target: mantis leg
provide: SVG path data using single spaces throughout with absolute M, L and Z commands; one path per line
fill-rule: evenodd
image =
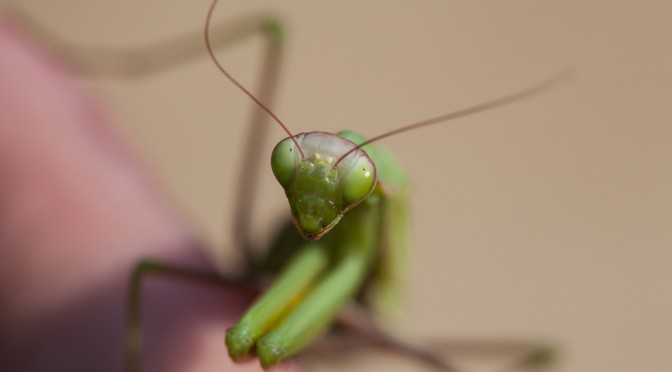
M 246 291 L 255 291 L 248 282 L 240 279 L 226 278 L 217 273 L 170 264 L 147 260 L 143 260 L 136 265 L 132 273 L 127 294 L 126 341 L 126 371 L 131 372 L 140 371 L 140 366 L 142 346 L 142 334 L 140 321 L 142 308 L 142 284 L 145 279 L 151 276 L 157 276 L 190 281 L 196 284 L 207 285 L 226 288 L 231 290 Z
M 341 316 L 338 323 L 348 333 L 356 339 L 372 346 L 416 361 L 438 370 L 449 371 L 458 371 L 448 360 L 461 356 L 465 358 L 487 361 L 512 356 L 503 365 L 501 372 L 540 371 L 551 367 L 555 359 L 554 349 L 547 344 L 521 341 L 445 341 L 431 346 L 421 347 L 406 342 L 390 334 L 383 329 L 377 326 L 375 320 L 371 318 L 370 314 L 356 305 L 352 305 Z
M 233 220 L 232 233 L 234 245 L 242 251 L 250 275 L 254 275 L 257 264 L 253 252 L 250 224 L 254 208 L 253 199 L 245 197 L 241 194 L 255 195 L 257 190 L 258 170 L 262 163 L 261 152 L 257 150 L 258 146 L 265 144 L 267 137 L 269 116 L 255 105 L 251 119 L 251 123 L 248 127 L 245 143 L 245 152 L 243 158 L 245 162 L 241 165 L 236 192 L 238 196 L 233 209 Z M 260 88 L 256 97 L 268 107 L 272 107 L 278 81 L 280 64 L 282 53 L 283 32 L 281 24 L 277 19 L 267 18 L 260 24 L 257 31 L 261 31 L 266 39 L 265 55 L 260 80 Z
M 339 316 L 338 323 L 348 334 L 368 345 L 397 354 L 415 361 L 437 370 L 452 372 L 457 371 L 448 360 L 438 353 L 426 348 L 403 341 L 379 327 L 369 311 L 357 304 L 351 304 Z
M 135 47 L 113 47 L 86 45 L 62 40 L 53 31 L 46 28 L 37 20 L 12 3 L 5 6 L 10 10 L 10 14 L 32 34 L 49 47 L 63 60 L 67 61 L 75 68 L 73 72 L 92 78 L 127 79 L 135 79 L 160 73 L 170 68 L 177 67 L 196 59 L 204 57 L 207 53 L 203 45 L 203 32 L 199 30 L 174 38 Z M 213 48 L 217 49 L 229 47 L 246 38 L 259 32 L 269 34 L 278 22 L 269 14 L 258 12 L 213 26 L 211 31 Z
M 364 255 L 353 255 L 342 259 L 329 273 L 325 275 L 310 293 L 282 322 L 263 337 L 257 344 L 257 354 L 261 363 L 264 368 L 270 367 L 283 359 L 300 351 L 326 330 L 338 313 L 360 287 L 367 270 L 368 260 Z
M 555 361 L 555 352 L 553 347 L 548 344 L 540 342 L 508 340 L 477 340 L 473 341 L 462 341 L 442 342 L 437 349 L 441 349 L 444 353 L 452 355 L 462 355 L 466 358 L 486 361 L 501 360 L 503 366 L 500 370 L 506 372 L 540 371 L 551 369 Z
M 226 342 L 230 356 L 235 360 L 239 360 L 249 355 L 258 340 L 292 310 L 296 303 L 302 299 L 329 265 L 330 259 L 327 245 L 319 242 L 306 245 L 294 258 L 281 273 L 268 290 L 257 300 L 237 323 L 227 331 Z

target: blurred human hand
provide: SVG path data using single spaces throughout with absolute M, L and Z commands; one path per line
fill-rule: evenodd
M 66 66 L 40 48 L 0 11 L 0 369 L 7 371 L 119 371 L 123 369 L 124 326 L 127 285 L 130 271 L 137 260 L 146 257 L 211 269 L 196 247 L 198 243 L 185 223 L 170 206 L 115 131 L 110 115 L 69 74 Z M 226 327 L 232 323 L 251 298 L 217 289 L 197 288 L 192 284 L 160 278 L 150 280 L 143 288 L 143 330 L 146 336 L 142 363 L 146 370 L 169 371 L 196 370 L 234 370 L 223 343 Z M 237 368 L 259 370 L 258 363 L 249 363 Z

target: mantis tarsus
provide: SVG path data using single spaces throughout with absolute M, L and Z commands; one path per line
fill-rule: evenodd
M 375 238 L 370 232 L 379 230 L 379 226 L 389 226 L 381 221 L 382 216 L 377 209 L 380 204 L 376 206 L 367 207 L 363 205 L 354 209 L 352 213 L 357 216 L 347 217 L 338 228 L 339 230 L 333 232 L 325 237 L 325 239 L 337 240 L 340 238 L 350 237 L 350 235 L 356 235 L 357 229 L 362 229 L 360 234 L 370 240 Z M 296 343 L 290 342 L 284 346 L 285 352 L 278 353 L 268 352 L 263 352 L 264 348 L 258 345 L 268 345 L 268 343 L 257 344 L 257 352 L 260 356 L 264 365 L 272 365 L 278 360 L 291 355 L 298 351 L 307 344 L 317 335 L 321 333 L 331 321 L 331 319 L 342 306 L 343 300 L 337 299 L 335 305 L 327 307 L 326 311 L 319 311 L 319 316 L 323 319 L 310 324 L 310 330 L 297 336 L 298 340 Z M 219 282 L 220 280 L 208 275 L 201 276 L 201 275 L 180 269 L 153 263 L 143 263 L 138 266 L 135 283 L 139 283 L 141 277 L 145 274 L 159 271 L 164 273 L 204 280 Z M 446 115 L 429 121 L 422 124 L 427 124 L 449 119 L 452 116 L 456 117 L 483 110 L 502 104 L 516 100 L 533 93 L 543 88 L 546 84 L 538 86 L 513 95 L 465 110 L 454 115 Z M 376 251 L 370 251 L 365 257 L 361 257 L 353 264 L 359 268 L 354 270 L 355 276 L 345 275 L 348 278 L 352 279 L 352 283 L 342 296 L 345 299 L 351 297 L 358 289 L 361 285 L 363 278 L 367 276 L 366 269 L 369 266 L 373 256 L 380 253 Z M 278 52 L 275 48 L 279 46 L 278 30 L 275 23 L 268 23 L 265 19 L 260 23 L 262 27 L 270 37 L 271 41 L 269 48 L 270 53 L 267 75 L 264 80 L 272 83 L 274 74 L 272 61 L 276 58 Z M 386 200 L 391 194 L 385 192 L 383 189 L 395 183 L 387 177 L 391 175 L 383 170 L 379 170 L 381 180 L 389 182 L 383 182 L 388 186 L 378 186 L 373 197 L 381 200 L 378 201 Z M 375 176 L 367 187 L 363 187 L 363 191 L 354 192 L 354 196 L 347 197 L 346 207 L 352 207 L 355 203 L 364 199 L 364 196 L 369 194 L 375 185 Z M 298 221 L 297 224 L 303 226 L 305 235 L 312 237 L 316 235 L 321 235 L 323 226 L 316 227 L 310 223 L 303 223 L 303 218 L 298 211 L 295 215 Z M 241 226 L 235 230 L 240 232 L 242 238 L 236 239 L 239 246 L 243 248 L 243 252 L 250 252 L 249 247 L 249 242 L 245 236 L 247 229 L 245 225 L 247 221 L 247 217 L 243 217 L 238 220 L 241 221 Z M 247 346 L 241 346 L 243 343 L 235 341 L 230 341 L 230 352 L 236 357 L 240 357 L 248 353 Z M 129 334 L 129 350 L 136 351 L 138 346 L 134 331 L 136 330 L 135 323 L 131 322 Z M 287 188 L 291 181 L 285 179 L 293 178 L 289 176 L 285 176 L 284 173 L 276 170 L 276 175 Z M 251 269 L 260 269 L 259 265 L 253 260 L 251 256 L 248 256 L 248 262 Z M 304 249 L 303 251 L 312 254 L 320 253 L 321 249 L 314 247 L 310 249 Z M 321 264 L 330 265 L 329 258 L 312 258 L 310 257 L 305 260 L 327 260 Z M 332 164 L 344 155 L 336 154 L 331 156 L 331 160 Z M 362 140 L 348 133 L 347 137 L 361 144 Z M 137 317 L 138 311 L 137 307 L 131 310 L 132 318 Z M 251 316 L 251 321 L 255 326 L 260 321 L 255 316 Z M 238 207 L 239 214 L 244 216 L 247 208 Z M 365 218 L 359 214 L 367 214 L 367 208 L 371 208 L 371 216 Z M 401 243 L 401 239 L 392 239 L 392 242 L 388 242 L 388 253 L 390 251 L 389 246 L 393 242 Z M 369 246 L 370 249 L 379 248 L 379 244 L 362 244 Z M 339 259 L 339 261 L 354 257 L 349 253 Z M 358 218 L 368 221 L 369 226 L 359 223 Z M 262 94 L 260 99 L 266 103 L 269 99 Z M 373 174 L 377 173 L 372 169 L 367 169 L 365 173 Z M 303 145 L 296 144 L 295 149 L 301 151 Z M 300 269 L 299 272 L 306 272 L 300 264 L 297 264 Z M 138 304 L 137 296 L 131 304 Z M 284 304 L 279 306 L 270 306 L 273 308 L 283 308 Z M 377 162 L 376 166 L 380 168 L 384 164 Z M 256 136 L 261 130 L 254 129 Z M 366 203 L 373 203 L 373 200 L 367 199 Z M 349 148 L 354 148 L 352 144 L 348 143 Z M 247 178 L 250 183 L 249 177 L 243 177 L 244 181 Z M 296 271 L 290 269 L 290 273 L 295 273 Z M 280 317 L 273 314 L 271 318 Z M 291 146 L 291 142 L 283 142 Z M 391 167 L 391 163 L 383 162 Z M 363 162 L 368 165 L 368 161 L 364 160 Z M 316 308 L 309 305 L 311 310 Z M 237 337 L 229 336 L 232 340 Z M 286 339 L 281 337 L 283 343 Z M 250 27 L 252 31 L 256 27 Z M 349 226 L 352 230 L 346 230 Z M 298 292 L 304 292 L 300 288 Z M 321 299 L 318 303 L 324 303 Z M 235 348 L 241 348 L 237 352 Z M 133 295 L 138 292 L 132 291 Z M 327 256 L 333 254 L 328 252 Z M 400 182 L 398 186 L 403 186 Z M 402 221 L 399 225 L 404 225 Z M 316 271 L 315 275 L 320 275 Z M 401 231 L 399 228 L 394 230 Z M 273 91 L 270 88 L 268 92 Z M 290 163 L 295 162 L 292 159 Z M 342 212 L 338 211 L 337 215 Z M 286 293 L 283 289 L 281 292 Z M 137 284 L 133 288 L 137 288 Z M 361 150 L 354 150 L 358 152 Z M 325 242 L 322 244 L 329 244 Z

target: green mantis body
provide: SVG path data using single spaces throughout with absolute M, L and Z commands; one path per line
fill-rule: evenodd
M 355 296 L 378 308 L 394 296 L 399 276 L 399 267 L 406 247 L 408 182 L 400 166 L 386 150 L 370 143 L 391 135 L 477 113 L 514 102 L 539 92 L 567 73 L 561 74 L 530 88 L 487 102 L 399 128 L 365 141 L 361 136 L 349 131 L 341 132 L 337 135 L 321 132 L 304 133 L 294 136 L 266 106 L 232 77 L 219 63 L 209 43 L 209 21 L 217 1 L 211 4 L 205 27 L 205 39 L 212 60 L 224 75 L 272 117 L 290 136 L 276 145 L 272 155 L 271 164 L 275 176 L 284 189 L 292 211 L 292 218 L 298 232 L 308 243 L 303 244 L 273 284 L 227 333 L 226 341 L 230 356 L 237 361 L 255 353 L 265 369 L 301 351 L 327 330 L 339 312 Z M 451 366 L 432 355 L 424 357 L 426 361 L 445 370 L 452 370 Z M 279 240 L 274 249 L 289 244 Z M 399 345 L 395 348 L 409 350 L 413 348 Z M 365 285 L 366 279 L 371 279 L 371 285 Z
M 205 40 L 212 60 L 220 71 L 265 111 L 257 110 L 250 126 L 248 143 L 262 142 L 268 113 L 290 135 L 276 146 L 271 161 L 274 174 L 287 195 L 295 227 L 283 233 L 261 264 L 251 253 L 249 237 L 249 203 L 240 197 L 235 208 L 234 241 L 244 254 L 250 271 L 254 274 L 267 267 L 282 267 L 275 281 L 227 333 L 226 342 L 230 356 L 237 361 L 256 355 L 264 368 L 272 366 L 304 350 L 331 328 L 342 309 L 354 301 L 374 309 L 391 310 L 397 296 L 402 263 L 405 258 L 408 230 L 407 209 L 409 185 L 405 174 L 388 151 L 372 142 L 402 132 L 459 118 L 518 101 L 543 90 L 566 74 L 560 74 L 529 88 L 486 102 L 399 128 L 367 140 L 352 132 L 341 132 L 337 135 L 321 132 L 312 132 L 293 135 L 263 103 L 271 101 L 282 41 L 282 30 L 276 19 L 254 17 L 231 27 L 232 40 L 224 40 L 223 44 L 241 39 L 250 34 L 261 33 L 266 37 L 266 60 L 262 72 L 263 87 L 257 97 L 252 95 L 222 67 L 214 54 L 209 35 L 210 18 L 217 2 L 213 1 L 205 24 Z M 167 275 L 195 281 L 227 286 L 245 284 L 259 286 L 252 276 L 229 277 L 146 260 L 135 267 L 129 290 L 126 354 L 128 371 L 139 371 L 141 352 L 141 281 L 149 274 Z M 374 326 L 364 329 L 367 319 L 359 319 L 359 334 L 369 338 L 368 343 L 392 350 L 432 367 L 450 371 L 456 370 L 435 354 L 394 339 Z M 535 344 L 513 345 L 525 351 L 522 364 L 545 362 L 546 349 L 541 349 Z M 255 192 L 255 177 L 244 171 L 239 186 L 241 192 Z M 259 163 L 257 152 L 250 144 L 245 155 L 246 161 L 253 166 Z
M 307 236 L 310 241 L 303 245 L 270 288 L 227 333 L 227 345 L 234 360 L 244 357 L 256 346 L 256 353 L 265 368 L 300 351 L 325 331 L 339 311 L 362 289 L 365 281 L 376 270 L 372 283 L 364 297 L 370 302 L 381 304 L 384 298 L 393 296 L 398 272 L 396 268 L 405 246 L 407 226 L 405 208 L 407 201 L 408 184 L 404 173 L 388 151 L 371 144 L 350 154 L 339 166 L 347 169 L 338 171 L 332 166 L 347 151 L 362 143 L 364 139 L 351 132 L 340 132 L 339 136 L 320 132 L 297 135 L 299 142 L 305 137 L 319 137 L 319 144 L 310 149 L 304 145 L 305 159 L 301 159 L 289 138 L 277 145 L 272 159 L 284 156 L 280 152 L 292 152 L 289 156 L 291 177 L 278 176 L 280 166 L 274 163 L 274 171 L 286 190 L 297 229 L 304 235 L 314 225 L 305 221 L 314 210 L 320 220 L 331 214 L 322 210 L 323 204 L 339 206 L 335 217 L 322 221 L 324 229 Z M 330 192 L 330 178 L 334 179 L 334 192 Z M 353 189 L 354 197 L 347 197 L 349 189 Z M 345 203 L 341 203 L 341 199 L 353 199 Z M 304 209 L 301 204 L 310 204 Z

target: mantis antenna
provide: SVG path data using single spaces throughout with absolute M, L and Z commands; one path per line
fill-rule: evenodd
M 346 152 L 334 163 L 333 167 L 335 167 L 346 157 L 351 153 L 366 145 L 394 135 L 432 125 L 456 119 L 478 113 L 486 111 L 513 103 L 538 93 L 550 87 L 554 84 L 570 75 L 572 71 L 571 69 L 566 69 L 535 85 L 490 101 L 485 102 L 456 111 L 414 123 L 395 129 L 373 137 L 367 140 Z
M 209 32 L 212 15 L 219 0 L 213 0 L 207 14 L 204 30 L 205 43 L 209 56 L 219 70 L 236 86 L 251 99 L 262 109 L 276 121 L 288 135 L 292 140 L 299 151 L 302 159 L 305 158 L 304 154 L 295 137 L 286 126 L 272 111 L 241 84 L 231 75 L 226 70 L 219 62 L 214 53 L 211 45 Z

